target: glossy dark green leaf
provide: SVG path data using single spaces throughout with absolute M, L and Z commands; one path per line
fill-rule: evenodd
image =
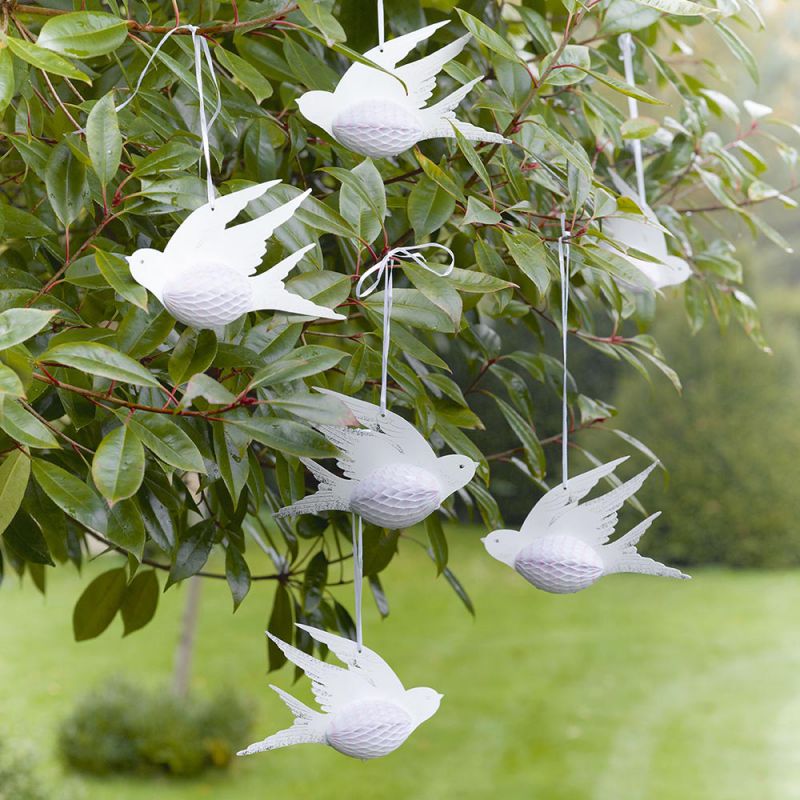
M 110 570 L 103 573 L 90 582 L 77 601 L 73 613 L 73 630 L 76 641 L 85 641 L 97 637 L 107 629 L 119 610 L 127 585 L 126 571 L 124 567 Z
M 124 637 L 146 626 L 153 618 L 157 609 L 160 591 L 158 579 L 155 570 L 145 570 L 136 574 L 125 589 L 120 605 L 120 611 L 124 627 Z
M 168 586 L 192 576 L 199 572 L 207 561 L 214 543 L 216 531 L 216 524 L 214 519 L 206 519 L 192 526 L 181 539 L 169 575 Z

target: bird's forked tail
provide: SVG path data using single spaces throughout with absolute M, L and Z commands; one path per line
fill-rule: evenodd
M 344 316 L 326 307 L 317 304 L 286 289 L 284 282 L 289 273 L 315 245 L 311 244 L 293 253 L 265 272 L 250 279 L 252 295 L 252 310 L 277 309 L 290 313 L 312 317 L 339 320 L 345 319 Z
M 273 685 L 269 686 L 277 693 L 295 717 L 293 725 L 268 737 L 262 741 L 252 744 L 244 750 L 237 752 L 238 757 L 300 744 L 325 743 L 325 716 L 315 711 L 279 688 Z
M 319 484 L 316 492 L 287 507 L 282 508 L 273 515 L 278 518 L 291 517 L 309 513 L 314 514 L 324 511 L 335 510 L 345 511 L 349 509 L 349 500 L 351 492 L 350 481 L 337 476 L 310 459 L 300 458 L 301 462 L 308 468 Z
M 659 511 L 644 520 L 626 534 L 610 544 L 604 546 L 601 550 L 607 574 L 616 573 L 639 573 L 663 577 L 669 577 L 679 579 L 687 579 L 691 577 L 674 568 L 665 565 L 652 559 L 640 555 L 637 550 L 636 545 L 655 519 L 661 515 Z

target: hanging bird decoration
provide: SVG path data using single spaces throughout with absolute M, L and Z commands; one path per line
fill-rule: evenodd
M 636 199 L 644 215 L 641 219 L 611 216 L 603 219 L 603 231 L 607 236 L 626 247 L 645 253 L 656 261 L 648 261 L 627 253 L 619 253 L 622 257 L 645 276 L 656 290 L 685 283 L 692 276 L 692 268 L 685 259 L 669 254 L 666 237 L 654 211 L 616 173 L 610 172 L 611 178 L 619 194 Z
M 281 181 L 272 181 L 249 187 L 215 199 L 192 212 L 174 233 L 163 252 L 149 248 L 137 250 L 128 260 L 132 277 L 151 292 L 175 319 L 191 327 L 219 331 L 251 310 L 271 310 L 311 317 L 341 320 L 344 316 L 290 292 L 285 288 L 284 279 L 314 245 L 303 247 L 260 275 L 254 275 L 266 252 L 266 243 L 276 229 L 289 220 L 308 195 L 309 190 L 264 215 L 232 227 L 227 227 L 251 201 L 261 197 Z
M 608 542 L 618 522 L 618 512 L 625 502 L 639 490 L 656 465 L 652 465 L 635 477 L 602 496 L 585 503 L 579 503 L 603 478 L 611 474 L 627 457 L 616 460 L 573 478 L 546 493 L 532 509 L 519 531 L 499 530 L 482 539 L 487 552 L 493 557 L 511 567 L 538 589 L 557 594 L 574 593 L 591 586 L 604 576 L 615 573 L 637 573 L 682 579 L 691 577 L 675 569 L 638 554 L 636 544 L 661 512 L 653 514 L 617 540 Z
M 425 107 L 435 89 L 438 75 L 446 64 L 459 55 L 472 36 L 468 34 L 426 57 L 403 66 L 397 66 L 418 45 L 432 36 L 434 32 L 449 22 L 443 21 L 393 39 L 367 52 L 364 57 L 381 67 L 384 71 L 359 63 L 353 64 L 342 77 L 334 92 L 310 91 L 296 101 L 302 114 L 350 150 L 374 158 L 395 157 L 423 140 L 435 138 L 455 138 L 454 127 L 468 140 L 509 145 L 509 140 L 498 133 L 489 131 L 457 119 L 454 110 L 484 76 L 474 79 L 434 105 Z
M 390 411 L 383 411 L 373 404 L 328 390 L 317 389 L 323 393 L 341 400 L 352 412 L 363 428 L 351 428 L 323 425 L 314 426 L 341 451 L 337 461 L 344 477 L 335 475 L 310 459 L 300 459 L 320 484 L 315 493 L 277 512 L 276 517 L 286 517 L 332 510 L 351 511 L 374 525 L 391 529 L 410 527 L 422 521 L 439 507 L 445 499 L 471 481 L 479 464 L 464 455 L 437 456 L 424 436 L 402 417 Z
M 272 635 L 268 635 L 290 661 L 302 669 L 311 680 L 313 694 L 322 711 L 313 710 L 276 686 L 271 686 L 295 716 L 293 725 L 237 753 L 241 756 L 302 744 L 324 744 L 347 756 L 363 760 L 373 759 L 387 755 L 400 747 L 413 731 L 437 712 L 443 695 L 429 688 L 415 688 L 407 690 L 389 665 L 375 652 L 365 647 L 359 649 L 356 642 L 309 626 L 297 625 L 318 642 L 328 647 L 347 669 L 318 660 Z

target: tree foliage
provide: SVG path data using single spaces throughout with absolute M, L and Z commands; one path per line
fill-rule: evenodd
M 272 588 L 271 630 L 288 639 L 292 618 L 349 632 L 351 617 L 330 589 L 347 582 L 350 529 L 345 515 L 274 522 L 272 511 L 303 496 L 306 481 L 298 457 L 329 458 L 332 449 L 311 424 L 347 421 L 344 409 L 312 392 L 319 385 L 375 400 L 380 364 L 382 295 L 353 299 L 353 279 L 391 246 L 437 240 L 455 250 L 458 268 L 446 282 L 407 267 L 408 287 L 395 290 L 389 402 L 414 421 L 436 447 L 469 454 L 481 464 L 475 481 L 426 525 L 431 558 L 469 608 L 469 598 L 448 567 L 442 519 L 469 512 L 493 527 L 501 521 L 490 483 L 494 464 L 513 464 L 521 492 L 533 494 L 546 485 L 557 431 L 544 429 L 529 387 L 557 396 L 560 362 L 544 340 L 559 313 L 557 241 L 562 212 L 573 235 L 570 333 L 604 357 L 679 383 L 649 333 L 657 299 L 601 228 L 604 217 L 641 214 L 635 203 L 614 193 L 610 168 L 631 180 L 630 140 L 643 139 L 648 193 L 676 253 L 690 259 L 695 273 L 683 290 L 690 324 L 738 321 L 760 342 L 757 318 L 729 232 L 737 225 L 785 246 L 758 214 L 760 203 L 790 199 L 768 179 L 766 148 L 777 151 L 791 173 L 796 157 L 778 122 L 754 105 L 743 111 L 719 90 L 718 66 L 687 57 L 712 36 L 730 49 L 743 71 L 757 71 L 740 31 L 761 24 L 754 2 L 674 0 L 395 0 L 387 3 L 391 36 L 452 16 L 429 47 L 440 46 L 466 27 L 474 41 L 440 81 L 440 92 L 479 75 L 487 76 L 464 103 L 464 118 L 510 136 L 513 146 L 473 146 L 462 138 L 426 142 L 394 159 L 374 162 L 351 153 L 300 117 L 295 100 L 306 89 L 330 90 L 353 59 L 376 42 L 376 14 L 365 0 L 272 0 L 183 4 L 180 21 L 198 24 L 211 47 L 220 81 L 222 112 L 212 132 L 214 180 L 222 193 L 279 177 L 285 184 L 250 209 L 258 214 L 310 187 L 314 192 L 293 221 L 279 229 L 264 266 L 311 241 L 317 245 L 289 283 L 290 290 L 346 313 L 347 322 L 303 321 L 282 314 L 252 313 L 219 336 L 182 327 L 131 278 L 123 256 L 144 245 L 162 248 L 186 212 L 205 202 L 191 43 L 181 30 L 162 48 L 134 101 L 118 114 L 114 107 L 130 94 L 157 40 L 175 25 L 175 4 L 162 0 L 136 4 L 54 1 L 34 7 L 4 3 L 6 29 L 0 40 L 1 181 L 0 328 L 0 551 L 4 570 L 29 574 L 41 589 L 52 565 L 85 561 L 87 541 L 129 556 L 89 583 L 74 616 L 78 639 L 98 635 L 119 612 L 129 633 L 153 617 L 159 589 L 197 574 L 227 580 L 237 607 L 257 579 Z M 369 529 L 366 534 L 365 570 L 379 609 L 389 613 L 380 578 L 407 534 Z M 576 374 L 568 395 L 575 429 L 597 427 L 614 412 L 601 399 L 584 396 Z M 638 90 L 623 82 L 617 38 L 633 31 Z M 483 431 L 486 400 L 514 446 L 497 453 Z M 650 109 L 638 124 L 628 119 L 627 94 Z M 252 554 L 265 550 L 273 570 L 255 575 Z M 186 486 L 199 473 L 199 493 Z

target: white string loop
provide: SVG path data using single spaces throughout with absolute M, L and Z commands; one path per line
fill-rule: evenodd
M 451 274 L 455 265 L 455 255 L 451 249 L 438 243 L 427 243 L 421 245 L 393 248 L 381 260 L 362 275 L 356 287 L 356 297 L 361 300 L 373 293 L 383 280 L 384 284 L 382 363 L 380 408 L 382 413 L 386 412 L 387 404 L 388 363 L 390 346 L 390 328 L 393 297 L 393 270 L 395 266 L 401 266 L 403 262 L 411 262 L 431 273 L 443 278 Z M 444 269 L 437 269 L 429 264 L 423 252 L 427 249 L 439 249 L 449 254 L 449 263 L 445 265 L 438 265 Z M 373 282 L 368 286 L 364 286 L 371 276 L 375 276 Z
M 561 322 L 562 344 L 563 374 L 562 401 L 562 485 L 567 489 L 568 472 L 569 420 L 568 397 L 568 315 L 570 284 L 570 249 L 571 233 L 566 227 L 566 215 L 561 214 L 561 235 L 558 240 L 558 252 L 561 288 Z
M 621 50 L 624 67 L 626 82 L 634 88 L 636 85 L 633 58 L 635 51 L 635 45 L 631 33 L 624 33 L 619 37 L 618 42 Z M 631 145 L 635 166 L 639 198 L 641 205 L 647 205 L 646 194 L 642 144 L 641 139 L 633 139 Z M 629 95 L 628 100 L 629 114 L 631 119 L 638 119 L 639 115 L 638 101 Z
M 133 92 L 123 103 L 116 107 L 116 111 L 120 112 L 135 98 L 150 67 L 167 40 L 179 30 L 187 30 L 191 33 L 194 51 L 195 78 L 199 101 L 200 132 L 204 159 L 206 166 L 206 178 L 208 201 L 213 210 L 216 195 L 213 183 L 209 137 L 209 132 L 221 111 L 222 101 L 220 89 L 209 46 L 205 38 L 198 35 L 199 29 L 196 25 L 178 25 L 165 34 L 155 47 L 138 79 Z M 206 116 L 204 85 L 202 70 L 203 57 L 206 61 L 216 92 L 217 100 L 214 112 L 209 121 Z
M 381 52 L 383 52 L 385 45 L 385 21 L 384 0 L 377 0 L 378 18 L 378 25 L 379 47 Z

